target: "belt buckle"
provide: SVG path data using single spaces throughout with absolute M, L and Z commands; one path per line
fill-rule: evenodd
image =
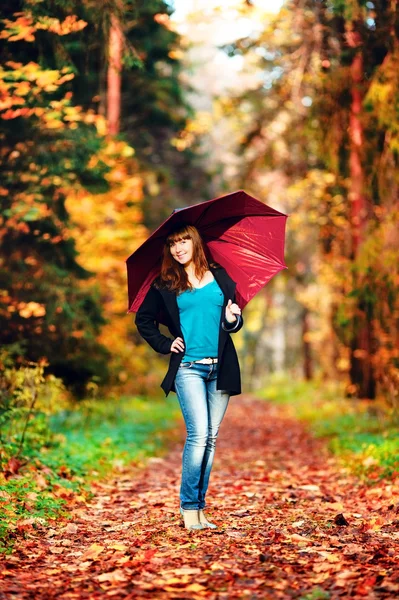
M 197 361 L 193 361 L 202 364 L 207 364 L 207 365 L 211 364 L 215 364 L 217 361 L 217 359 L 216 358 L 208 357 Z

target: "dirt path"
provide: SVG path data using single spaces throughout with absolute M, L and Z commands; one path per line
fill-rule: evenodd
M 207 498 L 209 518 L 220 526 L 218 530 L 186 531 L 178 514 L 181 459 L 184 431 L 178 444 L 164 459 L 150 459 L 146 468 L 125 470 L 114 480 L 95 485 L 93 501 L 74 508 L 73 519 L 49 530 L 45 528 L 30 532 L 28 538 L 9 556 L 2 559 L 1 600 L 52 599 L 65 600 L 109 597 L 119 599 L 152 598 L 166 599 L 299 598 L 309 600 L 344 598 L 399 598 L 399 482 L 365 487 L 339 467 L 328 454 L 322 442 L 310 438 L 301 425 L 284 417 L 278 408 L 246 396 L 232 398 L 219 435 L 216 456 Z

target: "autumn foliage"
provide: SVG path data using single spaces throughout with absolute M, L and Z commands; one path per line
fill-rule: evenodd
M 126 258 L 145 238 L 147 231 L 142 208 L 145 180 L 155 176 L 150 166 L 144 167 L 134 148 L 125 139 L 112 137 L 107 119 L 102 114 L 102 97 L 95 94 L 102 85 L 99 73 L 93 71 L 92 97 L 89 102 L 81 86 L 91 76 L 78 70 L 85 43 L 91 45 L 100 17 L 104 19 L 104 26 L 116 5 L 99 15 L 89 1 L 78 12 L 86 18 L 79 17 L 60 5 L 57 9 L 21 1 L 20 8 L 4 6 L 1 14 L 0 50 L 2 59 L 0 70 L 0 169 L 1 173 L 0 252 L 0 308 L 1 340 L 17 363 L 48 359 L 47 371 L 61 377 L 75 395 L 82 396 L 89 385 L 118 386 L 120 390 L 141 391 L 153 387 L 146 364 L 148 352 L 139 342 L 131 317 L 127 317 Z M 124 60 L 136 52 L 126 39 L 120 50 Z M 152 21 L 151 11 L 145 10 L 142 17 Z M 105 29 L 95 33 L 105 38 L 109 32 Z M 108 107 L 117 100 L 109 94 Z M 104 66 L 108 63 L 106 54 L 101 56 Z M 77 56 L 75 49 L 81 45 L 82 51 Z
M 285 294 L 284 309 L 296 326 L 285 328 L 286 339 L 298 336 L 302 344 L 292 344 L 303 360 L 303 374 L 307 377 L 319 369 L 327 377 L 339 378 L 347 383 L 347 395 L 362 398 L 384 397 L 397 411 L 399 386 L 398 321 L 399 276 L 397 259 L 398 197 L 397 163 L 398 159 L 398 75 L 395 66 L 398 54 L 397 4 L 328 1 L 320 4 L 311 0 L 300 2 L 287 1 L 276 16 L 265 18 L 265 24 L 255 41 L 250 35 L 227 47 L 228 52 L 258 66 L 259 80 L 243 92 L 239 90 L 222 104 L 225 115 L 239 131 L 236 148 L 241 152 L 242 166 L 236 178 L 237 185 L 247 187 L 261 197 L 272 198 L 290 215 L 287 254 L 289 268 L 285 289 L 280 285 L 274 296 Z M 255 2 L 245 14 L 256 16 Z

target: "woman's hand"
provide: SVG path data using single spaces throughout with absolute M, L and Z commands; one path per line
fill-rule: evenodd
M 181 351 L 184 351 L 184 343 L 182 338 L 180 337 L 176 337 L 178 338 L 175 338 L 171 345 L 171 349 L 170 347 L 171 352 L 177 353 Z
M 227 322 L 232 323 L 236 321 L 237 320 L 237 316 L 241 314 L 241 310 L 237 304 L 233 303 L 231 299 L 229 299 L 227 305 L 226 304 L 225 317 Z

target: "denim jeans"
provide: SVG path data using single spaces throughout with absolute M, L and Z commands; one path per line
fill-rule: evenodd
M 185 422 L 187 434 L 182 457 L 182 476 L 180 492 L 180 506 L 184 509 L 202 509 L 206 506 L 205 499 L 214 458 L 216 440 L 221 423 L 227 408 L 230 397 L 228 391 L 216 390 L 217 363 L 208 365 L 191 362 L 182 362 L 179 367 L 175 380 L 175 388 Z

